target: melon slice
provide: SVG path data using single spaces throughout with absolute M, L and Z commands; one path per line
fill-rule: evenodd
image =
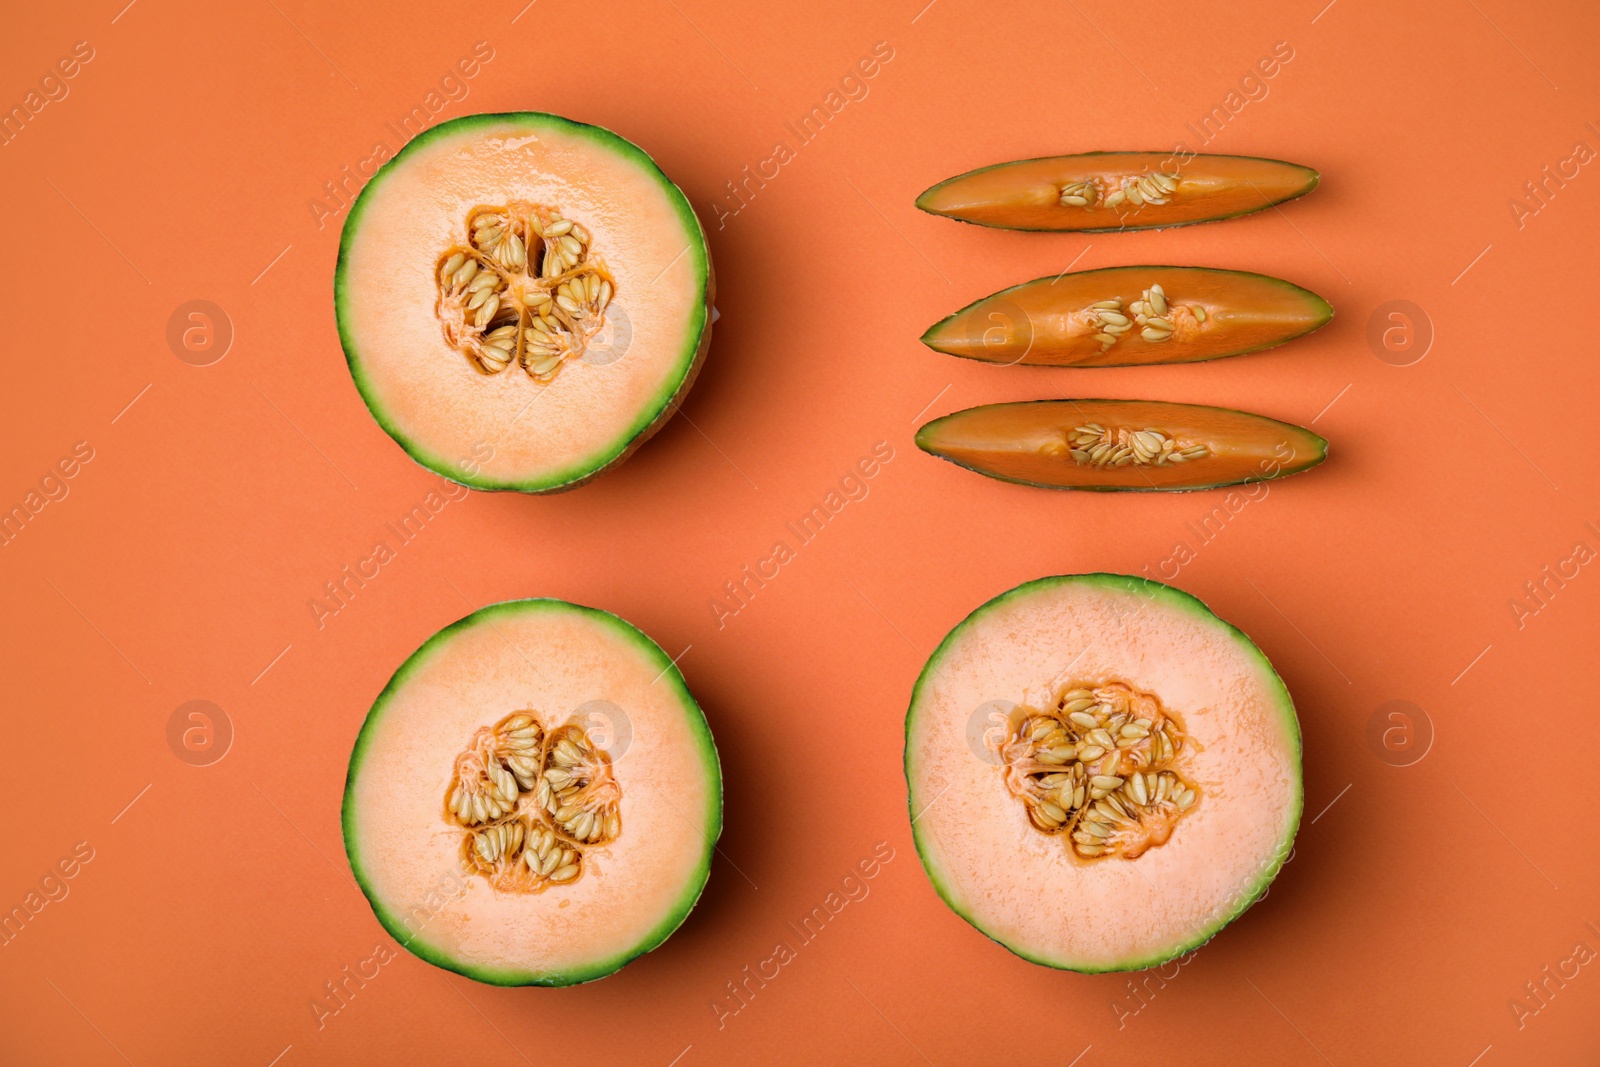
M 1319 184 L 1319 174 L 1309 167 L 1272 159 L 1240 156 L 1152 152 L 1094 152 L 1000 163 L 953 177 L 926 190 L 915 202 L 920 210 L 984 226 L 1025 230 L 1099 232 L 1160 228 L 1227 219 L 1260 211 L 1306 194 Z
M 1328 441 L 1306 429 L 1255 414 L 1208 406 L 1155 401 L 1085 399 L 991 403 L 934 419 L 917 430 L 915 441 L 922 450 L 988 477 L 1035 487 L 1103 491 L 1192 491 L 1269 480 L 1303 472 L 1326 460 Z
M 344 227 L 334 283 L 340 337 L 357 387 L 378 423 L 418 462 L 444 476 L 475 488 L 548 492 L 573 488 L 623 460 L 668 418 L 694 379 L 709 344 L 714 281 L 705 236 L 685 196 L 641 149 L 608 130 L 538 112 L 466 116 L 439 124 L 413 140 L 375 175 L 352 206 Z
M 690 912 L 705 885 L 722 818 L 721 768 L 706 720 L 669 657 L 643 633 L 609 613 L 552 599 L 510 601 L 485 608 L 438 632 L 401 666 L 370 710 L 351 755 L 343 808 L 344 841 L 353 872 L 379 920 L 401 945 L 424 960 L 480 981 L 502 985 L 568 985 L 604 977 L 663 942 Z
M 1200 946 L 1262 895 L 1290 853 L 1303 804 L 1300 730 L 1289 694 L 1259 648 L 1190 595 L 1155 582 L 1119 574 L 1048 577 L 1019 586 L 977 609 L 942 641 L 916 683 L 907 717 L 905 767 L 915 843 L 934 888 L 951 908 L 979 930 L 1030 962 L 1092 973 L 1147 968 Z
M 1083 367 L 1147 365 L 1204 361 L 1271 348 L 1315 330 L 1333 318 L 1333 308 L 1318 295 L 1284 280 L 1249 272 L 1196 267 L 1128 266 L 1096 269 L 1042 278 L 1003 290 L 963 308 L 926 330 L 921 341 L 937 351 L 991 363 Z

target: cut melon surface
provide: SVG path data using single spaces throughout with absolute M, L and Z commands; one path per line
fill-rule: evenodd
M 1042 488 L 1100 491 L 1193 491 L 1276 479 L 1309 470 L 1326 460 L 1329 442 L 1309 430 L 1255 414 L 1208 406 L 1155 401 L 1086 399 L 993 403 L 941 416 L 920 427 L 914 440 L 923 451 L 997 480 Z
M 437 633 L 401 666 L 370 710 L 351 755 L 343 808 L 343 837 L 353 873 L 381 923 L 404 947 L 424 960 L 481 981 L 501 985 L 568 985 L 603 977 L 665 940 L 688 915 L 705 885 L 722 818 L 721 768 L 706 720 L 669 657 L 644 634 L 612 614 L 554 599 L 510 601 L 482 609 Z
M 1284 280 L 1250 272 L 1199 267 L 1125 266 L 1058 274 L 1004 289 L 965 307 L 926 330 L 921 340 L 936 351 L 990 363 L 1082 367 L 1149 365 L 1205 361 L 1272 348 L 1317 329 L 1333 317 L 1333 308 L 1318 295 Z
M 914 841 L 934 888 L 955 912 L 985 934 L 1031 962 L 1086 973 L 1151 967 L 1200 946 L 1262 895 L 1290 853 L 1303 806 L 1300 730 L 1289 694 L 1259 648 L 1190 595 L 1155 582 L 1119 574 L 1046 577 L 1017 587 L 977 609 L 942 641 L 915 684 L 906 724 L 905 770 Z
M 1043 231 L 1109 232 L 1171 227 L 1233 218 L 1257 212 L 1306 194 L 1317 186 L 1320 175 L 1309 167 L 1268 158 L 1165 152 L 1091 152 L 1079 154 L 1020 160 L 983 167 L 940 182 L 920 195 L 915 204 L 923 211 L 989 227 Z
M 687 199 L 642 149 L 612 132 L 545 113 L 471 115 L 442 123 L 416 137 L 367 184 L 346 218 L 334 282 L 340 338 L 356 385 L 375 419 L 416 461 L 446 477 L 476 488 L 550 492 L 573 488 L 625 459 L 669 417 L 692 383 L 709 345 L 714 283 L 706 237 Z

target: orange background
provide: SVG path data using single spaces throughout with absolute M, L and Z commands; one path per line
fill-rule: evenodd
M 1519 220 L 1508 203 L 1582 141 L 1600 150 L 1595 9 L 1551 0 L 1389 4 L 994 5 L 964 0 L 750 6 L 701 0 L 367 5 L 99 1 L 14 12 L 0 41 L 0 100 L 9 108 L 82 39 L 94 56 L 1 152 L 10 330 L 0 402 L 0 506 L 17 505 L 80 440 L 94 456 L 0 553 L 7 631 L 0 908 L 16 907 L 82 841 L 93 857 L 0 953 L 0 1060 L 28 1064 L 550 1062 L 556 1046 L 604 1063 L 1110 1063 L 1581 1064 L 1600 1060 L 1600 964 L 1551 980 L 1580 941 L 1600 952 L 1593 711 L 1600 574 L 1591 563 L 1519 619 L 1511 601 L 1582 542 L 1600 551 L 1592 318 L 1600 179 L 1588 165 Z M 945 910 L 912 852 L 900 768 L 904 706 L 922 659 L 951 626 L 988 597 L 1041 574 L 1102 569 L 1157 575 L 1180 541 L 1194 552 L 1174 578 L 1260 642 L 1294 692 L 1305 733 L 1307 809 L 1295 856 L 1264 901 L 1139 1003 L 1123 977 L 1060 974 L 1015 959 Z M 608 126 L 644 146 L 685 189 L 710 231 L 722 317 L 705 371 L 682 414 L 623 468 L 568 496 L 480 495 L 450 505 L 321 630 L 307 604 L 435 485 L 370 420 L 345 370 L 331 314 L 338 217 L 320 227 L 308 202 L 361 160 L 478 40 L 494 54 L 438 119 L 480 110 L 543 109 Z M 350 879 L 337 822 L 346 758 L 366 708 L 399 662 L 439 627 L 493 600 L 560 596 L 619 612 L 676 654 L 715 731 L 726 773 L 727 827 L 704 899 L 668 944 L 603 982 L 568 990 L 490 989 L 400 955 L 319 1029 L 310 999 L 388 940 Z M 916 452 L 917 421 L 982 402 L 1056 395 L 1144 397 L 1225 404 L 1309 424 L 1333 442 L 1330 462 L 1194 532 L 1223 496 L 1050 494 L 988 481 Z M 916 336 L 937 317 L 1005 285 L 1061 271 L 1144 261 L 1246 268 L 1289 278 L 1328 296 L 1339 316 L 1319 334 L 1277 351 L 1206 366 L 1078 372 L 980 366 L 925 351 Z M 979 164 L 1063 151 L 1203 145 L 1189 130 L 1283 41 L 1294 54 L 1202 147 L 1316 165 L 1324 186 L 1303 201 L 1244 220 L 1161 233 L 1084 236 L 992 232 L 918 214 L 911 201 L 926 185 Z M 882 440 L 895 457 L 795 560 L 719 628 L 712 601 Z M 720 1028 L 714 1004 L 882 841 L 894 852 L 869 889 Z M 221 305 L 236 333 L 226 357 L 203 368 L 176 359 L 164 336 L 173 309 L 195 298 Z M 215 701 L 236 731 L 225 759 L 192 767 L 168 749 L 168 717 L 189 699 Z M 1420 305 L 1435 335 L 1425 359 L 1377 358 L 1366 337 L 1372 310 L 1396 298 Z M 786 131 L 882 40 L 894 55 L 810 145 Z M 797 157 L 718 229 L 726 186 L 783 140 Z M 1431 722 L 1432 748 L 1406 767 L 1405 730 L 1369 741 L 1369 720 L 1389 700 L 1414 701 L 1412 747 Z

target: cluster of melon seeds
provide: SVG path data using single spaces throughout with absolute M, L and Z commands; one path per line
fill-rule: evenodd
M 544 770 L 537 789 L 539 802 L 555 826 L 574 842 L 589 843 L 614 840 L 620 832 L 620 787 L 612 774 L 609 757 L 591 744 L 580 725 L 570 724 L 552 732 L 548 742 Z
M 1062 184 L 1057 201 L 1063 206 L 1079 207 L 1091 209 L 1098 203 L 1110 208 L 1116 208 L 1126 203 L 1139 207 L 1147 204 L 1164 205 L 1179 186 L 1178 175 L 1157 171 L 1144 174 L 1125 176 L 1114 180 L 1076 181 Z
M 1059 203 L 1063 206 L 1091 207 L 1099 197 L 1099 191 L 1093 182 L 1079 181 L 1065 184 L 1061 189 L 1059 196 Z
M 614 279 L 592 249 L 590 232 L 552 208 L 517 202 L 501 207 L 479 207 L 467 215 L 467 239 L 442 253 L 436 269 L 438 292 L 436 311 L 447 342 L 483 374 L 496 374 L 515 363 L 538 382 L 550 382 L 566 362 L 579 356 L 605 323 L 604 312 L 614 296 Z
M 451 783 L 445 795 L 445 817 L 451 825 L 464 831 L 460 856 L 467 871 L 483 876 L 496 891 L 530 893 L 575 881 L 584 872 L 584 848 L 609 844 L 620 836 L 620 790 L 608 754 L 594 745 L 580 725 L 570 723 L 547 731 L 533 711 L 519 711 L 475 732 L 467 748 L 456 757 Z
M 1023 804 L 1031 826 L 1042 834 L 1062 836 L 1075 856 L 1088 861 L 1116 856 L 1132 859 L 1167 841 L 1178 823 L 1199 800 L 1199 789 L 1184 778 L 1180 769 L 1191 743 L 1179 718 L 1152 695 L 1114 681 L 1098 685 L 1084 682 L 1071 684 L 1049 711 L 1018 707 L 1004 736 L 990 739 L 1002 762 L 1006 789 Z
M 1208 456 L 1210 451 L 1206 445 L 1197 443 L 1186 445 L 1162 430 L 1148 427 L 1141 429 L 1110 427 L 1091 422 L 1076 427 L 1065 436 L 1069 453 L 1076 463 L 1104 469 L 1131 465 L 1166 466 Z
M 1125 307 L 1121 297 L 1095 302 L 1079 315 L 1100 343 L 1102 352 L 1109 350 L 1125 334 L 1137 327 L 1141 338 L 1150 343 L 1166 342 L 1181 331 L 1181 339 L 1189 340 L 1198 335 L 1208 318 L 1207 311 L 1198 304 L 1183 306 L 1171 304 L 1162 286 L 1158 282 L 1143 291 L 1140 299 L 1133 301 Z

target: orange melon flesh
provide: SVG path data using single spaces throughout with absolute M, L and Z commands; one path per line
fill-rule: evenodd
M 1201 945 L 1261 895 L 1289 854 L 1303 805 L 1300 731 L 1289 694 L 1264 656 L 1242 633 L 1212 615 L 1196 598 L 1161 584 L 1117 574 L 1047 577 L 1014 589 L 979 608 L 944 639 L 917 680 L 906 724 L 905 766 L 915 842 L 930 879 L 948 905 L 982 932 L 1026 959 L 1053 967 L 1092 972 L 1150 967 Z M 1132 859 L 1115 856 L 1086 860 L 1073 854 L 1062 837 L 1039 832 L 1007 789 L 999 766 L 981 757 L 973 726 L 996 701 L 1043 707 L 1067 679 L 1114 680 L 1153 694 L 1182 716 L 1190 738 L 1184 771 L 1201 795 L 1166 840 Z
M 949 354 L 993 363 L 1081 367 L 1143 365 L 1203 361 L 1267 349 L 1317 329 L 1332 318 L 1333 308 L 1316 294 L 1285 281 L 1256 273 L 1195 267 L 1131 266 L 1084 271 L 1036 280 L 1008 288 L 969 305 L 931 327 L 921 338 L 930 348 Z M 1164 318 L 1176 328 L 1168 336 L 1146 339 L 1133 310 L 1155 285 L 1161 288 L 1167 308 Z M 1126 329 L 1116 336 L 1103 331 L 1119 317 Z M 1115 302 L 1107 320 L 1094 305 Z
M 668 416 L 691 383 L 710 341 L 709 311 L 714 289 L 705 237 L 685 197 L 640 149 L 609 131 L 541 113 L 470 116 L 440 124 L 415 139 L 368 184 L 347 219 L 335 282 L 341 337 L 355 382 L 376 419 L 416 460 L 440 474 L 473 487 L 544 492 L 574 487 L 625 458 Z M 546 385 L 515 367 L 494 375 L 484 375 L 446 341 L 436 308 L 440 254 L 466 240 L 466 219 L 477 207 L 515 202 L 550 205 L 589 230 L 592 249 L 615 279 L 603 358 L 574 360 Z
M 989 477 L 1037 487 L 1115 491 L 1187 491 L 1269 480 L 1307 470 L 1327 458 L 1327 441 L 1308 430 L 1262 416 L 1216 407 L 1153 401 L 1086 399 L 998 403 L 967 409 L 930 421 L 918 430 L 915 441 L 922 450 Z M 1179 462 L 1103 466 L 1082 462 L 1074 454 L 1073 434 L 1084 426 L 1098 426 L 1123 439 L 1134 432 L 1154 430 L 1182 446 L 1203 449 L 1205 454 Z
M 926 190 L 915 202 L 921 210 L 985 226 L 1027 230 L 1095 232 L 1168 227 L 1225 219 L 1256 212 L 1307 193 L 1318 185 L 1318 172 L 1306 167 L 1273 159 L 1219 155 L 1178 155 L 1168 152 L 1099 152 L 1016 161 L 990 166 L 951 178 Z M 1176 179 L 1176 188 L 1162 197 L 1164 204 L 1124 202 L 1108 207 L 1108 199 L 1132 180 L 1157 173 Z M 1061 203 L 1063 191 L 1080 182 L 1095 188 L 1094 202 L 1081 206 Z
M 722 820 L 719 761 L 704 718 L 667 655 L 636 628 L 607 613 L 550 599 L 494 604 L 440 632 L 402 665 L 366 718 L 352 756 L 343 813 L 345 842 L 353 871 L 380 921 L 404 947 L 432 963 L 489 983 L 563 985 L 602 977 L 662 942 L 682 921 L 701 893 Z M 598 699 L 620 708 L 624 724 L 610 723 L 615 739 L 627 738 L 626 750 L 610 753 L 620 793 L 621 834 L 609 845 L 585 848 L 583 875 L 573 883 L 530 894 L 501 892 L 463 866 L 460 831 L 447 820 L 443 801 L 452 783 L 452 760 L 475 731 L 518 709 L 533 709 L 557 723 Z

